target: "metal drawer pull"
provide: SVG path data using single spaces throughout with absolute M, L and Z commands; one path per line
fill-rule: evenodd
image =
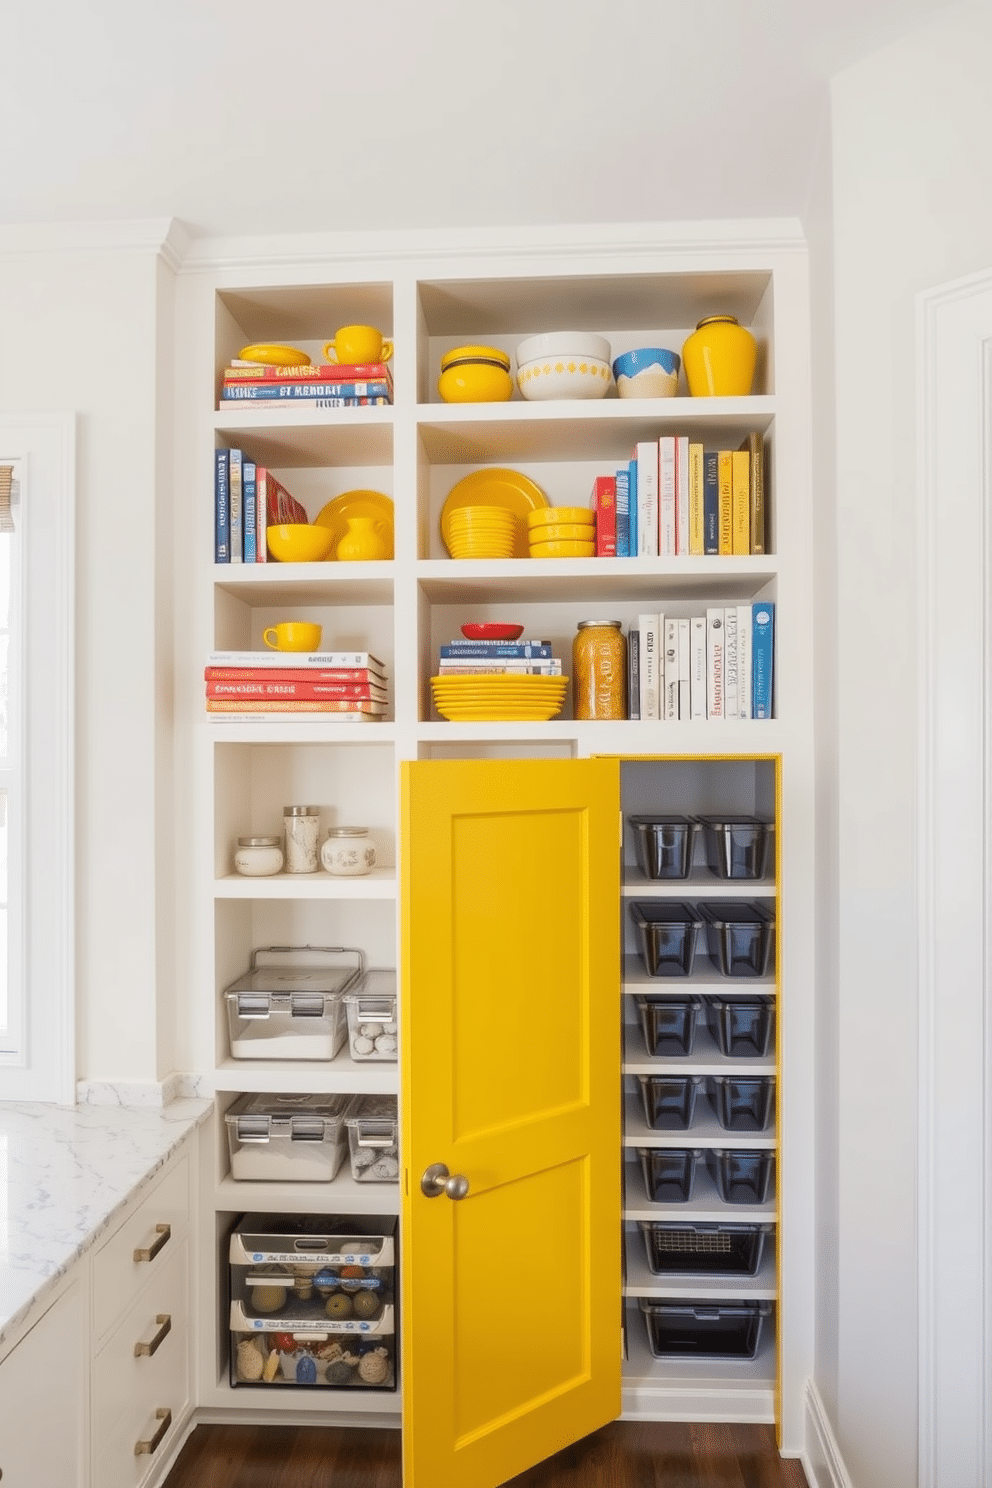
M 158 1408 L 155 1413 L 156 1418 L 161 1422 L 151 1438 L 147 1440 L 139 1440 L 135 1445 L 134 1451 L 135 1455 L 149 1455 L 155 1452 L 171 1426 L 172 1420 L 171 1408 Z
M 135 1248 L 133 1255 L 134 1262 L 148 1262 L 156 1257 L 171 1237 L 171 1225 L 159 1223 L 155 1228 L 158 1238 L 148 1247 Z
M 455 1201 L 463 1199 L 469 1191 L 469 1180 L 464 1176 L 459 1174 L 451 1175 L 446 1165 L 441 1163 L 434 1163 L 426 1169 L 421 1180 L 421 1191 L 427 1198 L 435 1198 L 445 1195 Z
M 150 1342 L 139 1341 L 134 1344 L 134 1357 L 140 1357 L 145 1356 L 149 1357 L 154 1355 L 167 1335 L 171 1330 L 171 1316 L 167 1314 L 160 1314 L 156 1316 L 156 1323 L 160 1325 L 159 1330 Z

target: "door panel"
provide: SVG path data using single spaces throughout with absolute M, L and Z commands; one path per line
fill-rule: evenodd
M 491 1488 L 620 1414 L 621 1327 L 619 913 L 620 832 L 619 767 L 612 760 L 426 761 L 403 765 L 403 1279 L 404 1479 L 406 1488 Z M 438 1161 L 469 1180 L 465 1198 L 426 1198 L 419 1189 L 422 1172 Z

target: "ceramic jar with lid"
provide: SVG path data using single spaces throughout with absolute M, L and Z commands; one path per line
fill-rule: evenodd
M 442 356 L 438 392 L 443 400 L 450 403 L 505 401 L 512 397 L 513 381 L 510 374 L 510 356 L 499 348 L 481 345 L 466 345 L 454 348 Z
M 579 623 L 576 637 L 573 642 L 573 715 L 578 720 L 623 719 L 627 718 L 627 670 L 626 641 L 619 620 L 586 620 Z
M 235 870 L 240 875 L 253 877 L 274 875 L 282 871 L 284 859 L 280 838 L 276 836 L 245 836 L 237 838 L 237 848 L 234 859 Z
M 341 826 L 329 829 L 327 837 L 321 847 L 321 861 L 325 870 L 334 876 L 359 876 L 369 873 L 376 863 L 376 849 L 370 838 L 368 827 Z
M 288 873 L 313 873 L 318 871 L 319 808 L 312 806 L 289 806 L 284 808 L 285 868 Z
M 750 394 L 756 364 L 757 346 L 754 337 L 732 314 L 716 314 L 702 319 L 683 345 L 682 358 L 690 395 L 694 397 L 713 396 L 745 396 Z

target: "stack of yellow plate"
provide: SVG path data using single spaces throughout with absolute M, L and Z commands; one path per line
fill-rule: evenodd
M 517 517 L 512 511 L 483 505 L 479 506 L 465 506 L 451 512 L 447 524 L 446 542 L 451 556 L 456 559 L 477 558 L 513 558 L 517 534 Z
M 529 513 L 527 519 L 530 556 L 536 558 L 581 558 L 594 556 L 596 549 L 595 513 L 588 508 L 554 507 Z
M 504 674 L 457 674 L 437 676 L 431 679 L 435 707 L 443 718 L 458 722 L 545 721 L 557 716 L 565 702 L 569 681 L 568 677 L 508 673 Z

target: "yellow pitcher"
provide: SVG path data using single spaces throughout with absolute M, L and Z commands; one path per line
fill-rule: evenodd
M 384 533 L 383 523 L 378 519 L 367 516 L 347 517 L 347 530 L 340 540 L 336 550 L 336 558 L 341 561 L 374 561 L 386 559 L 389 555 L 389 545 Z

